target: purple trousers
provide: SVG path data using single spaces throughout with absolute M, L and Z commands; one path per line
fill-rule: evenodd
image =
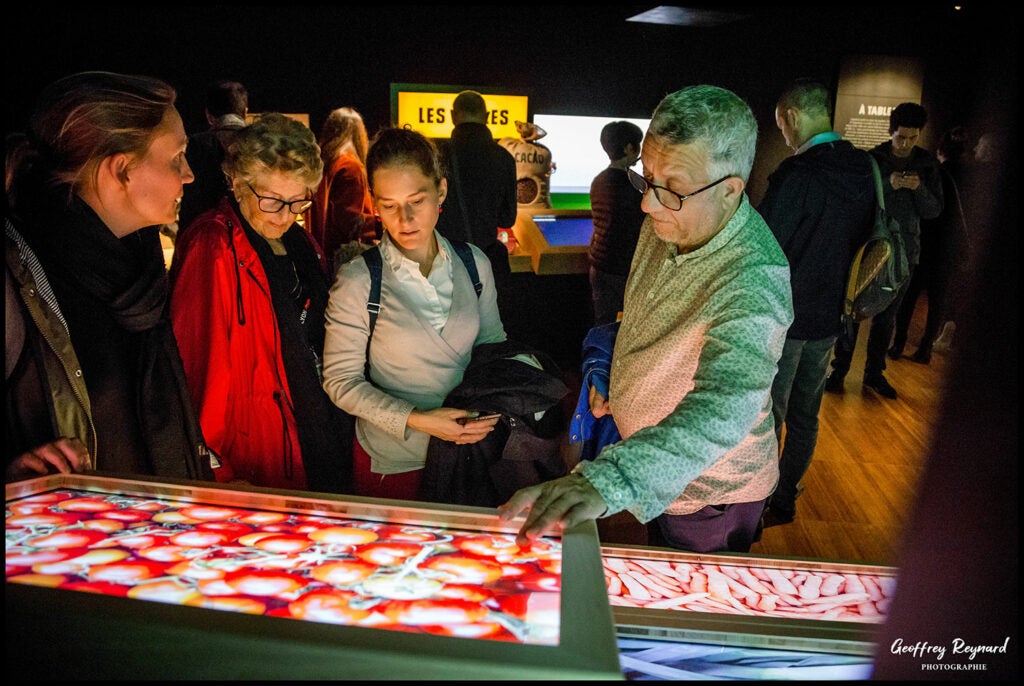
M 709 505 L 693 513 L 685 515 L 662 514 L 648 525 L 650 545 L 675 548 L 699 553 L 720 552 L 748 552 L 755 538 L 766 500 L 754 502 Z

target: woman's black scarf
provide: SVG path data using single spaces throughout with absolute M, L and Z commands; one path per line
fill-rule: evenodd
M 350 493 L 351 451 L 354 421 L 334 405 L 323 389 L 317 359 L 322 358 L 325 332 L 325 312 L 328 298 L 329 284 L 316 252 L 299 224 L 293 224 L 281 238 L 287 252 L 287 258 L 275 256 L 269 243 L 250 226 L 232 200 L 247 237 L 258 255 L 268 278 L 272 303 L 278 323 L 281 342 L 281 353 L 290 392 L 308 488 L 313 491 L 336 493 Z M 293 290 L 297 278 L 301 295 Z
M 88 294 L 104 305 L 116 323 L 127 332 L 138 335 L 135 359 L 125 361 L 125 368 L 135 388 L 136 417 L 139 433 L 149 453 L 140 463 L 149 465 L 153 475 L 200 480 L 213 480 L 210 457 L 189 393 L 179 352 L 168 315 L 168 284 L 158 226 L 146 227 L 119 240 L 89 206 L 75 195 L 69 198 L 66 186 L 47 194 L 30 219 L 26 238 L 37 254 L 47 274 L 68 286 Z M 102 453 L 104 440 L 101 435 L 98 442 Z M 97 463 L 102 470 L 102 454 L 97 457 Z

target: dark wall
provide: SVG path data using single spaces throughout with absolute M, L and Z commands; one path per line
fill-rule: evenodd
M 764 135 L 775 134 L 771 111 L 776 94 L 790 77 L 809 75 L 834 82 L 844 54 L 910 55 L 928 59 L 930 96 L 957 119 L 983 44 L 968 38 L 983 33 L 991 41 L 989 18 L 970 7 L 959 15 L 943 4 L 932 8 L 859 5 L 849 10 L 769 5 L 742 9 L 749 17 L 721 27 L 684 28 L 626 22 L 625 18 L 650 6 L 630 5 L 602 9 L 557 5 L 481 7 L 379 5 L 370 9 L 279 4 L 255 6 L 94 7 L 39 11 L 25 8 L 23 21 L 5 21 L 4 129 L 22 128 L 35 93 L 49 81 L 76 70 L 99 69 L 151 74 L 166 79 L 180 90 L 180 107 L 188 129 L 204 128 L 203 93 L 206 82 L 226 76 L 240 80 L 250 88 L 253 111 L 309 112 L 315 130 L 329 109 L 348 103 L 362 111 L 371 131 L 390 120 L 389 86 L 392 82 L 504 87 L 530 95 L 532 112 L 647 117 L 662 96 L 685 85 L 702 82 L 728 87 L 749 100 L 765 126 Z
M 21 8 L 21 20 L 5 20 L 4 131 L 24 129 L 36 93 L 50 81 L 76 71 L 95 69 L 148 74 L 166 79 L 179 90 L 179 107 L 189 133 L 206 128 L 203 112 L 205 84 L 221 77 L 245 82 L 251 94 L 251 111 L 307 112 L 316 131 L 329 110 L 346 104 L 362 112 L 371 133 L 390 122 L 390 83 L 420 83 L 508 89 L 529 95 L 531 112 L 647 118 L 664 95 L 689 84 L 710 83 L 734 90 L 751 104 L 761 128 L 761 144 L 748 190 L 755 205 L 764 193 L 767 175 L 788 153 L 774 123 L 774 98 L 791 78 L 810 75 L 835 86 L 843 57 L 854 55 L 895 55 L 919 58 L 927 64 L 923 101 L 933 120 L 924 134 L 926 146 L 946 128 L 972 118 L 987 54 L 1008 39 L 1016 24 L 995 9 L 967 3 L 959 13 L 946 3 L 907 6 L 859 4 L 847 7 L 720 3 L 713 6 L 745 17 L 722 26 L 686 28 L 624 21 L 652 5 L 622 5 L 606 8 L 533 4 L 492 7 L 373 5 L 342 7 L 286 4 L 141 7 Z

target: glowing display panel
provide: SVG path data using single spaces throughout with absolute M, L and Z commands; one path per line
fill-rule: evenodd
M 682 561 L 606 556 L 602 558 L 612 606 L 720 613 L 795 619 L 879 623 L 883 622 L 895 591 L 895 575 L 822 570 L 739 563 Z
M 594 230 L 593 221 L 588 217 L 561 217 L 534 215 L 533 218 L 549 246 L 555 247 L 574 246 L 588 246 Z
M 64 488 L 7 501 L 6 515 L 6 580 L 10 582 L 251 614 L 407 632 L 540 645 L 559 644 L 561 541 L 543 538 L 528 549 L 519 549 L 512 534 L 294 513 L 175 499 Z
M 604 578 L 619 637 L 738 647 L 849 655 L 873 655 L 875 636 L 885 619 L 896 590 L 897 568 L 883 566 L 822 560 L 776 559 L 725 553 L 701 554 L 663 548 L 601 547 Z
M 749 681 L 862 681 L 870 679 L 874 661 L 870 656 L 821 653 L 817 652 L 724 646 L 681 642 L 671 642 L 629 638 L 620 638 L 618 644 L 622 668 L 626 679 L 632 681 L 705 681 L 710 680 Z

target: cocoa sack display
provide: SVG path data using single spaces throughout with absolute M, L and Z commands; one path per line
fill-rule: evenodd
M 517 204 L 521 207 L 551 208 L 550 189 L 550 175 L 556 169 L 550 149 L 536 141 L 547 134 L 543 129 L 531 123 L 515 121 L 520 138 L 506 137 L 499 139 L 498 143 L 512 154 L 515 160 L 517 177 Z

